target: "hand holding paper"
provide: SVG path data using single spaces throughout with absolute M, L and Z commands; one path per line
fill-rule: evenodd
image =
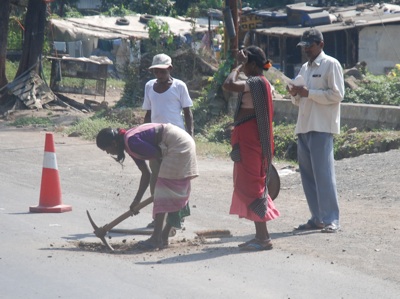
M 303 77 L 301 75 L 297 75 L 295 79 L 290 82 L 295 86 L 303 86 L 305 85 L 305 81 Z
M 307 97 L 308 95 L 308 90 L 306 86 L 304 85 L 306 84 L 304 78 L 300 75 L 298 75 L 295 79 L 291 81 L 289 85 L 287 87 L 287 91 L 293 96 L 299 95 L 299 96 L 303 97 Z

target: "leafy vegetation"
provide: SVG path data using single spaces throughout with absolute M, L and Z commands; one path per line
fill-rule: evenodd
M 297 142 L 295 134 L 294 136 L 295 124 L 285 124 L 275 125 L 274 123 L 273 128 L 274 132 L 274 136 L 275 156 L 279 159 L 295 160 L 297 155 L 296 151 L 296 142 Z
M 84 16 L 73 6 L 66 5 L 64 9 L 64 13 L 66 18 L 80 18 Z
M 124 5 L 118 6 L 114 5 L 110 7 L 104 14 L 108 16 L 118 16 L 123 17 L 129 15 L 134 15 L 135 13 L 135 12 L 126 8 L 125 7 Z
M 159 0 L 157 1 L 149 0 L 134 1 L 130 0 L 112 0 L 114 1 L 102 0 L 102 6 L 101 11 L 109 11 L 117 7 L 123 7 L 124 9 L 139 13 L 145 13 L 153 15 L 171 15 L 173 11 L 173 7 L 171 2 L 167 0 Z
M 396 67 L 387 75 L 382 75 L 376 76 L 368 73 L 363 80 L 359 82 L 359 88 L 355 89 L 346 88 L 345 98 L 343 102 L 354 103 L 370 104 L 385 105 L 393 105 L 397 106 L 400 105 L 400 65 L 396 65 Z
M 165 47 L 168 47 L 173 43 L 174 35 L 171 31 L 168 23 L 156 18 L 152 18 L 154 19 L 149 20 L 147 24 L 147 27 L 149 35 L 149 40 L 151 40 L 154 48 L 152 49 L 153 51 L 158 53 L 161 51 L 165 51 Z
M 195 126 L 196 130 L 202 131 L 206 131 L 207 126 L 214 126 L 214 124 L 218 123 L 222 126 L 226 126 L 226 118 L 220 112 L 225 110 L 220 108 L 218 104 L 222 102 L 225 105 L 225 101 L 223 98 L 222 89 L 222 85 L 225 79 L 229 73 L 234 62 L 232 58 L 228 57 L 225 61 L 222 61 L 216 73 L 209 80 L 209 84 L 202 91 L 201 96 L 194 101 L 193 111 Z M 220 97 L 220 101 L 216 100 Z M 222 122 L 221 119 L 221 115 L 222 117 Z

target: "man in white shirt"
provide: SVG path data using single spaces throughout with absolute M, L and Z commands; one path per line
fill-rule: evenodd
M 155 78 L 147 82 L 145 86 L 144 101 L 142 107 L 146 112 L 144 120 L 145 123 L 170 123 L 188 132 L 192 137 L 194 136 L 193 119 L 193 115 L 191 109 L 193 103 L 188 91 L 186 84 L 182 81 L 172 77 L 170 73 L 173 67 L 171 57 L 162 53 L 154 56 L 152 63 L 149 69 L 153 71 Z M 154 173 L 159 172 L 160 162 L 155 160 L 150 160 L 149 164 L 152 172 Z M 185 216 L 190 215 L 190 210 L 188 204 L 185 208 L 178 212 L 182 221 Z M 150 186 L 151 194 L 153 194 L 156 182 L 151 179 Z M 154 221 L 147 226 L 154 227 Z M 167 217 L 173 217 L 172 214 Z
M 191 111 L 193 104 L 188 91 L 186 84 L 182 81 L 171 76 L 170 73 L 173 67 L 171 58 L 165 54 L 158 54 L 153 57 L 153 62 L 149 69 L 153 71 L 153 73 L 156 78 L 151 80 L 146 83 L 145 88 L 144 101 L 141 109 L 147 110 L 144 121 L 146 123 L 171 123 L 185 130 L 193 137 L 193 115 Z M 184 115 L 184 119 L 182 116 L 182 110 Z
M 314 27 L 303 33 L 301 40 L 298 45 L 302 47 L 309 60 L 303 65 L 292 86 L 288 86 L 288 90 L 292 97 L 292 102 L 299 107 L 298 117 L 295 132 L 298 138 L 298 160 L 303 187 L 311 214 L 310 218 L 307 223 L 299 225 L 296 229 L 300 230 L 321 229 L 321 232 L 330 233 L 336 232 L 340 229 L 339 218 L 339 209 L 334 166 L 333 143 L 333 134 L 340 134 L 340 103 L 344 97 L 344 84 L 343 71 L 339 62 L 334 58 L 325 54 L 323 50 L 324 42 L 322 33 Z M 295 82 L 304 82 L 299 84 Z

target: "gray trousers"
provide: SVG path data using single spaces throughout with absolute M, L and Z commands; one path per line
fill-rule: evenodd
M 339 208 L 337 194 L 336 182 L 334 166 L 333 145 L 333 135 L 330 133 L 317 132 L 314 131 L 302 134 L 298 134 L 298 160 L 303 188 L 311 214 L 311 219 L 314 223 L 327 225 L 332 224 L 339 226 Z

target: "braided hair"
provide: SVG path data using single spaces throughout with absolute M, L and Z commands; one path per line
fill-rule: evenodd
M 122 164 L 125 158 L 125 154 L 124 149 L 125 148 L 124 135 L 126 132 L 126 130 L 118 128 L 119 129 L 107 128 L 103 128 L 98 134 L 96 138 L 96 143 L 99 148 L 103 150 L 113 145 L 113 141 L 115 141 L 117 147 L 118 153 L 116 158 L 112 157 L 121 164 Z
M 247 55 L 249 63 L 254 61 L 257 66 L 262 69 L 267 71 L 268 69 L 272 67 L 272 65 L 269 59 L 267 59 L 265 53 L 262 49 L 258 47 L 253 45 L 248 47 L 244 50 Z

